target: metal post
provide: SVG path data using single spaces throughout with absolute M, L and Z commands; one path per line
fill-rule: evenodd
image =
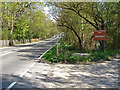
M 104 53 L 105 51 L 105 39 L 104 41 Z
M 96 42 L 96 53 L 98 51 L 97 44 L 97 39 Z
M 58 49 L 58 42 L 57 44 L 57 57 L 59 52 Z

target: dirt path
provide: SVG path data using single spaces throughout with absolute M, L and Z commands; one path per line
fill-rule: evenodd
M 112 60 L 114 61 L 106 61 L 105 63 L 101 63 L 86 65 L 82 65 L 64 64 L 55 64 L 55 65 L 43 63 L 39 63 L 34 66 L 24 77 L 24 79 L 28 80 L 29 82 L 34 83 L 34 87 L 36 85 L 37 88 L 39 88 L 39 84 L 43 84 L 44 85 L 43 89 L 44 87 L 49 88 L 118 88 L 118 61 L 116 60 Z

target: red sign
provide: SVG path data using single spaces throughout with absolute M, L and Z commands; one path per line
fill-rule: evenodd
M 94 32 L 94 40 L 106 40 L 106 30 L 97 30 L 95 31 Z

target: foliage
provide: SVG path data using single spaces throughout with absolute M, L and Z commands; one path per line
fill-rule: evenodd
M 100 52 L 92 51 L 80 51 L 78 50 L 79 53 L 89 53 L 90 55 L 86 57 L 84 56 L 80 56 L 72 54 L 77 52 L 77 51 L 74 46 L 71 46 L 65 43 L 63 44 L 64 50 L 62 52 L 61 51 L 57 57 L 56 52 L 56 46 L 55 46 L 50 50 L 48 50 L 50 51 L 46 53 L 43 57 L 44 59 L 53 63 L 60 63 L 58 62 L 65 63 L 69 63 L 73 64 L 76 63 L 80 63 L 95 62 L 99 62 L 109 60 L 110 55 L 111 56 L 114 56 L 119 53 L 118 50 L 107 50 L 106 52 L 98 51 Z M 72 48 L 73 47 L 75 48 Z
M 59 54 L 57 58 L 58 60 L 58 62 L 65 62 L 67 58 L 66 55 L 62 54 Z
M 32 38 L 49 38 L 57 34 L 58 33 L 60 32 L 58 30 L 57 32 L 57 27 L 55 23 L 51 20 L 46 17 L 45 13 L 43 13 L 42 8 L 40 8 L 42 4 L 43 3 L 30 2 L 32 3 L 28 2 L 2 2 L 2 22 L 1 20 L 2 24 L 2 39 L 5 40 L 11 40 L 11 45 L 13 45 L 12 40 L 15 39 L 13 40 L 29 39 L 31 41 Z
M 83 62 L 96 62 L 109 60 L 110 55 L 111 56 L 115 56 L 118 52 L 115 51 L 117 50 L 111 50 L 113 51 L 108 50 L 110 51 L 106 51 L 105 53 L 103 52 L 90 52 L 90 55 L 87 57 L 82 57 L 79 59 Z
M 64 31 L 65 33 L 65 37 L 64 42 L 65 42 L 70 45 L 74 45 L 79 48 L 77 49 L 86 50 L 95 50 L 95 42 L 93 36 L 94 38 L 94 30 L 106 30 L 107 32 L 106 48 L 109 49 L 119 49 L 120 47 L 120 42 L 118 42 L 120 38 L 119 37 L 120 35 L 118 15 L 119 13 L 119 6 L 120 2 L 103 2 L 105 3 L 97 2 L 67 2 L 55 3 L 55 2 L 50 5 L 52 5 L 54 9 L 54 15 L 57 15 L 57 17 L 55 16 L 57 23 L 58 26 L 60 31 Z M 99 49 L 102 50 L 103 50 L 103 41 L 99 41 L 98 43 L 99 45 Z M 54 7 L 55 6 L 60 9 L 61 10 L 59 10 L 55 8 Z M 51 11 L 53 11 L 52 9 Z
M 87 60 L 91 60 L 83 56 L 80 57 L 80 62 L 85 63 L 89 61 Z
M 94 52 L 93 54 L 92 52 L 88 58 L 92 61 L 96 61 L 105 60 L 103 61 L 108 60 L 108 57 L 111 56 L 107 53 L 101 52 Z
M 67 58 L 67 62 L 72 63 L 78 63 L 79 61 L 79 56 L 77 55 L 72 55 Z
M 56 56 L 56 46 L 55 46 L 49 50 L 43 57 L 44 59 L 49 61 L 52 60 L 54 59 L 52 58 Z

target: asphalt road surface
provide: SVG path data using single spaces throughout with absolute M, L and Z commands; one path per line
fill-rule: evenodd
M 53 38 L 48 40 L 42 41 L 36 43 L 30 44 L 19 45 L 12 47 L 0 48 L 0 52 L 2 52 L 2 54 L 0 54 L 0 57 L 2 57 L 2 88 L 6 88 L 13 82 L 17 82 L 17 81 L 20 77 L 21 74 L 27 69 L 35 62 L 37 62 L 39 57 L 47 50 L 51 47 L 59 40 L 60 36 L 59 35 Z

